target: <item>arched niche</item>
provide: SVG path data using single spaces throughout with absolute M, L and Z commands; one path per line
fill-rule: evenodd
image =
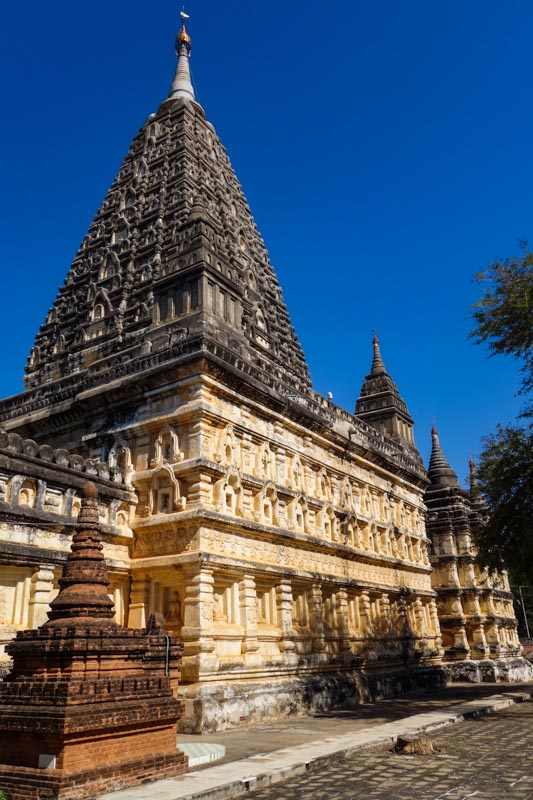
M 257 456 L 256 467 L 258 476 L 264 479 L 271 480 L 275 480 L 275 459 L 268 442 L 264 442 L 259 448 L 257 452 Z
M 170 467 L 164 466 L 155 471 L 152 477 L 152 481 L 150 495 L 150 513 L 156 515 L 173 513 L 185 509 L 185 497 L 181 496 L 179 483 Z
M 223 463 L 231 465 L 235 464 L 237 461 L 237 442 L 233 426 L 230 422 L 219 434 L 217 447 L 215 455 L 215 460 L 219 463 Z
M 236 470 L 228 470 L 225 476 L 214 484 L 214 503 L 216 511 L 223 514 L 242 517 L 242 484 L 240 476 Z
M 290 529 L 301 532 L 308 532 L 309 526 L 309 512 L 306 500 L 302 495 L 298 495 L 288 504 L 288 525 Z
M 279 502 L 276 487 L 272 482 L 268 482 L 256 496 L 254 500 L 256 521 L 269 525 L 275 526 L 279 525 Z
M 171 464 L 181 462 L 184 458 L 184 453 L 180 450 L 179 443 L 179 438 L 175 429 L 169 425 L 165 425 L 161 430 L 156 438 L 154 445 L 154 457 L 152 460 L 152 466 L 161 466 L 165 464 Z

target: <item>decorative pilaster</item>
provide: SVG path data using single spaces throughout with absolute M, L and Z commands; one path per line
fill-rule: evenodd
M 52 594 L 54 586 L 54 567 L 50 565 L 40 565 L 35 570 L 32 576 L 30 589 L 29 610 L 29 627 L 34 629 L 39 627 L 46 622 Z
M 336 591 L 336 608 L 338 624 L 338 632 L 340 639 L 340 647 L 341 653 L 346 653 L 351 651 L 352 645 L 349 628 L 348 613 L 348 595 L 346 590 L 343 588 Z
M 213 632 L 213 593 L 214 579 L 212 570 L 201 567 L 197 572 L 193 573 L 185 589 L 185 596 L 183 606 L 184 622 L 181 633 L 184 645 L 183 674 L 183 681 L 197 681 L 201 674 L 216 672 L 218 668 L 218 657 L 214 654 L 215 644 L 212 636 Z
M 391 622 L 391 618 L 390 599 L 388 593 L 382 593 L 380 600 L 380 614 L 381 628 L 382 632 L 388 636 L 390 635 L 392 627 Z
M 314 584 L 310 591 L 310 616 L 311 628 L 313 632 L 313 636 L 312 649 L 314 653 L 323 654 L 326 648 L 324 633 L 323 602 L 322 590 L 320 584 Z
M 436 648 L 440 657 L 445 653 L 442 647 L 442 637 L 440 632 L 440 628 L 437 605 L 435 598 L 431 598 L 429 605 L 429 611 L 431 623 L 431 632 L 434 638 Z
M 283 581 L 276 586 L 276 603 L 278 619 L 278 625 L 281 630 L 280 650 L 283 654 L 285 663 L 290 666 L 296 664 L 297 660 L 297 655 L 295 651 L 294 633 L 292 621 L 292 609 L 293 601 L 292 588 L 289 581 Z
M 131 583 L 128 623 L 129 628 L 142 628 L 146 626 L 149 615 L 149 610 L 151 587 L 151 578 L 143 574 L 134 575 Z
M 253 575 L 248 574 L 243 577 L 239 583 L 239 602 L 241 623 L 244 629 L 244 637 L 242 643 L 242 652 L 244 656 L 244 665 L 250 667 L 261 665 L 261 657 L 258 651 L 260 647 L 258 639 L 257 618 L 257 598 L 255 580 Z
M 479 623 L 473 627 L 472 631 L 471 654 L 473 658 L 488 658 L 490 651 L 485 634 L 483 623 Z

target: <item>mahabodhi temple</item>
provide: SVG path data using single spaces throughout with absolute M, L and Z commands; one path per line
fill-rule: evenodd
M 430 465 L 426 470 L 414 442 L 412 417 L 384 363 L 376 336 L 354 414 L 316 393 L 264 244 L 225 149 L 195 97 L 188 70 L 192 43 L 183 21 L 176 43 L 179 62 L 168 96 L 137 133 L 39 332 L 26 367 L 25 392 L 0 402 L 0 643 L 2 650 L 19 631 L 41 627 L 56 596 L 87 480 L 97 486 L 99 520 L 117 625 L 145 630 L 151 614 L 163 615 L 166 630 L 184 644 L 180 696 L 184 704 L 183 731 L 209 731 L 310 710 L 350 704 L 456 678 L 522 680 L 532 673 L 521 653 L 507 575 L 489 576 L 477 566 L 473 536 L 484 511 L 473 468 L 469 490 L 463 490 L 444 455 L 435 429 Z

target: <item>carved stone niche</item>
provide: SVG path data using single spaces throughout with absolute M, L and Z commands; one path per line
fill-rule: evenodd
M 179 439 L 175 429 L 166 424 L 159 433 L 155 441 L 154 457 L 151 461 L 151 467 L 156 467 L 179 462 L 183 460 L 185 456 L 184 452 L 179 449 Z
M 173 513 L 185 509 L 186 498 L 181 495 L 179 482 L 176 478 L 171 468 L 166 465 L 155 471 L 152 477 L 152 482 L 150 496 L 150 514 L 158 514 Z
M 214 504 L 217 512 L 242 517 L 243 513 L 242 506 L 243 490 L 240 476 L 237 470 L 231 468 L 227 470 L 226 475 L 214 484 L 213 490 L 214 494 Z
M 119 439 L 114 442 L 108 456 L 108 477 L 110 472 L 113 477 L 113 480 L 117 480 L 117 476 L 123 475 L 126 485 L 131 485 L 131 477 L 134 471 L 130 448 L 124 439 Z M 103 465 L 99 467 L 102 469 Z
M 275 485 L 270 481 L 257 494 L 254 499 L 255 510 L 254 515 L 256 521 L 265 524 L 275 526 L 279 526 L 279 502 Z
M 289 502 L 287 509 L 287 520 L 289 529 L 302 532 L 308 532 L 309 524 L 309 511 L 307 503 L 305 499 L 301 494 Z
M 215 459 L 218 463 L 235 464 L 236 459 L 237 444 L 233 426 L 230 422 L 219 434 L 217 448 L 215 454 Z

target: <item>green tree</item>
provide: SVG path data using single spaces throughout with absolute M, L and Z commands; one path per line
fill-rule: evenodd
M 477 538 L 482 561 L 493 570 L 506 565 L 511 573 L 513 583 L 533 585 L 533 426 L 524 427 L 512 426 L 498 426 L 496 433 L 485 438 L 478 471 L 478 480 L 488 511 Z
M 491 355 L 502 354 L 513 356 L 518 359 L 522 376 L 521 392 L 527 397 L 521 424 L 499 426 L 494 434 L 485 438 L 479 464 L 479 482 L 488 511 L 476 537 L 481 561 L 490 568 L 497 569 L 505 565 L 510 569 L 512 582 L 533 585 L 533 424 L 530 420 L 533 415 L 531 396 L 533 389 L 533 251 L 527 249 L 527 243 L 521 243 L 521 251 L 518 256 L 495 262 L 486 270 L 476 275 L 476 279 L 483 287 L 483 295 L 472 308 L 475 326 L 470 335 L 476 342 L 488 345 Z
M 483 295 L 471 308 L 476 325 L 470 335 L 476 342 L 487 344 L 492 355 L 501 354 L 510 355 L 519 359 L 523 378 L 521 391 L 526 395 L 533 390 L 533 251 L 527 249 L 527 243 L 521 242 L 521 255 L 504 260 L 494 262 L 488 269 L 475 275 L 475 279 L 484 289 Z M 531 404 L 524 410 L 526 415 L 532 413 Z

